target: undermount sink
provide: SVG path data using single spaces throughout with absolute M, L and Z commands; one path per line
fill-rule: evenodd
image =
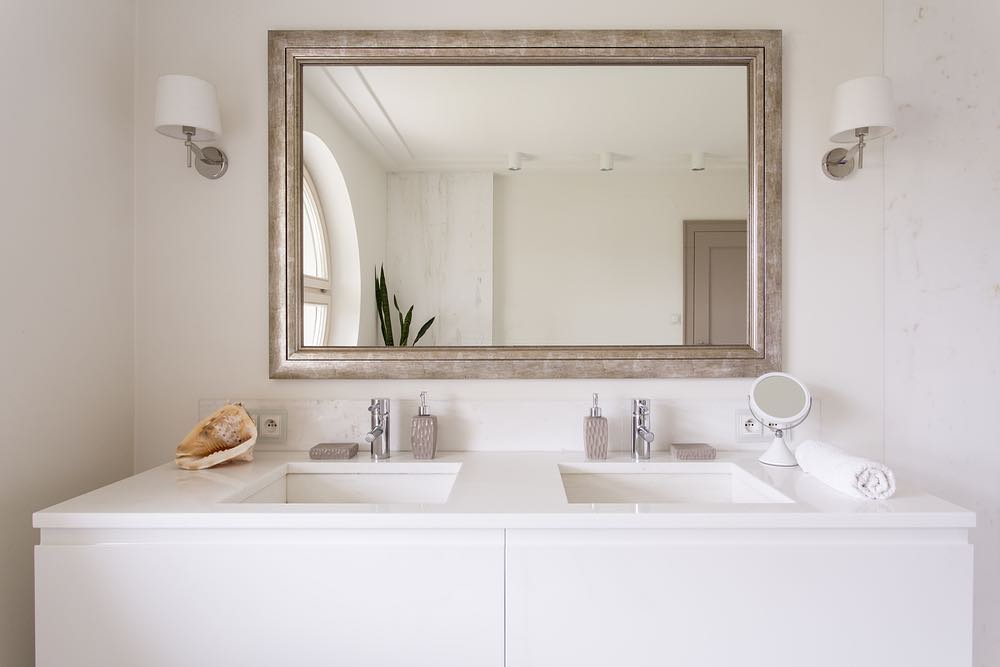
M 460 463 L 412 462 L 394 463 L 389 461 L 376 463 L 358 462 L 317 462 L 290 464 L 282 476 L 237 501 L 244 503 L 275 503 L 372 504 L 439 504 L 447 501 L 461 465 Z
M 729 462 L 591 462 L 558 465 L 567 501 L 572 504 L 646 504 L 669 503 L 719 504 L 752 503 L 788 503 L 790 499 L 741 468 Z

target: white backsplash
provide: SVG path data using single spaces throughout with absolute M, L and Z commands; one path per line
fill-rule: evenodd
M 431 412 L 439 417 L 438 449 L 450 451 L 574 451 L 583 449 L 583 417 L 588 414 L 589 401 L 431 400 L 427 401 Z M 306 450 L 319 442 L 359 442 L 363 451 L 368 447 L 362 440 L 369 427 L 368 400 L 322 399 L 318 400 L 234 399 L 201 399 L 198 413 L 202 419 L 227 402 L 239 400 L 252 414 L 282 409 L 287 415 L 286 436 L 283 444 L 258 442 L 258 450 Z M 694 399 L 690 400 L 652 400 L 652 428 L 656 435 L 653 450 L 667 450 L 671 442 L 706 442 L 722 449 L 764 449 L 764 442 L 736 443 L 735 412 L 746 408 L 745 402 L 737 400 Z M 603 415 L 609 419 L 609 451 L 629 451 L 630 407 L 628 399 L 602 400 Z M 409 451 L 410 420 L 417 412 L 417 400 L 391 400 L 391 446 L 394 451 Z M 792 445 L 822 435 L 822 404 L 815 398 L 813 410 L 805 423 L 785 434 Z

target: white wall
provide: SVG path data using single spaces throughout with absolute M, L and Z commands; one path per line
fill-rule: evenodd
M 1000 665 L 1000 434 L 993 420 L 1000 408 L 1000 161 L 1000 44 L 997 40 L 1000 6 L 997 2 L 966 2 L 891 0 L 886 3 L 886 73 L 894 79 L 899 126 L 887 149 L 885 229 L 886 257 L 886 457 L 902 477 L 978 511 L 978 527 L 974 530 L 976 593 L 976 666 Z
M 33 548 L 38 536 L 31 526 L 32 512 L 128 475 L 132 468 L 133 311 L 132 134 L 133 4 L 128 0 L 97 0 L 85 3 L 37 0 L 0 3 L 0 80 L 4 90 L 0 107 L 4 159 L 0 161 L 0 302 L 3 306 L 0 346 L 5 352 L 0 380 L 0 423 L 4 424 L 0 473 L 0 665 L 13 667 L 33 664 Z M 174 141 L 172 161 L 183 164 L 183 147 Z
M 413 342 L 421 326 L 432 316 L 436 319 L 419 343 L 423 346 L 491 345 L 493 328 L 493 218 L 494 178 L 492 172 L 406 172 L 389 174 L 386 252 L 386 276 L 389 295 L 398 294 L 400 307 L 405 314 L 410 305 L 414 306 L 409 342 Z M 393 329 L 397 342 L 401 331 L 394 306 L 390 305 L 394 320 Z
M 594 171 L 527 171 L 496 177 L 494 235 L 495 345 L 683 345 L 684 220 L 746 220 L 748 195 L 746 169 L 714 169 L 698 172 L 682 169 Z M 672 323 L 672 314 L 682 318 Z

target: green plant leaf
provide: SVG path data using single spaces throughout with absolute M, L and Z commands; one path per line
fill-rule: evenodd
M 420 328 L 413 342 L 413 346 L 419 341 L 431 326 L 436 318 L 432 317 Z
M 384 265 L 382 265 L 380 271 L 378 283 L 377 306 L 380 310 L 382 320 L 384 323 L 383 338 L 386 346 L 394 346 L 394 334 L 392 326 L 391 312 L 389 306 L 386 282 L 384 271 Z
M 385 324 L 382 310 L 379 297 L 380 291 L 380 284 L 377 270 L 375 273 L 375 286 L 374 295 L 380 331 L 384 342 L 386 342 L 386 335 Z
M 406 346 L 408 342 L 410 325 L 412 320 L 413 306 L 411 305 L 406 314 L 401 320 L 400 345 L 402 346 Z
M 406 346 L 407 342 L 407 336 L 405 332 L 404 321 L 404 317 L 402 312 L 399 307 L 395 294 L 393 297 L 393 302 L 397 312 L 400 328 L 399 346 Z

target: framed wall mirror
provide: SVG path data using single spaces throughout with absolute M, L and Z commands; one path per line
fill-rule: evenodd
M 754 376 L 780 368 L 781 300 L 781 31 L 271 31 L 269 37 L 270 265 L 270 373 L 275 378 L 389 378 L 714 377 Z

